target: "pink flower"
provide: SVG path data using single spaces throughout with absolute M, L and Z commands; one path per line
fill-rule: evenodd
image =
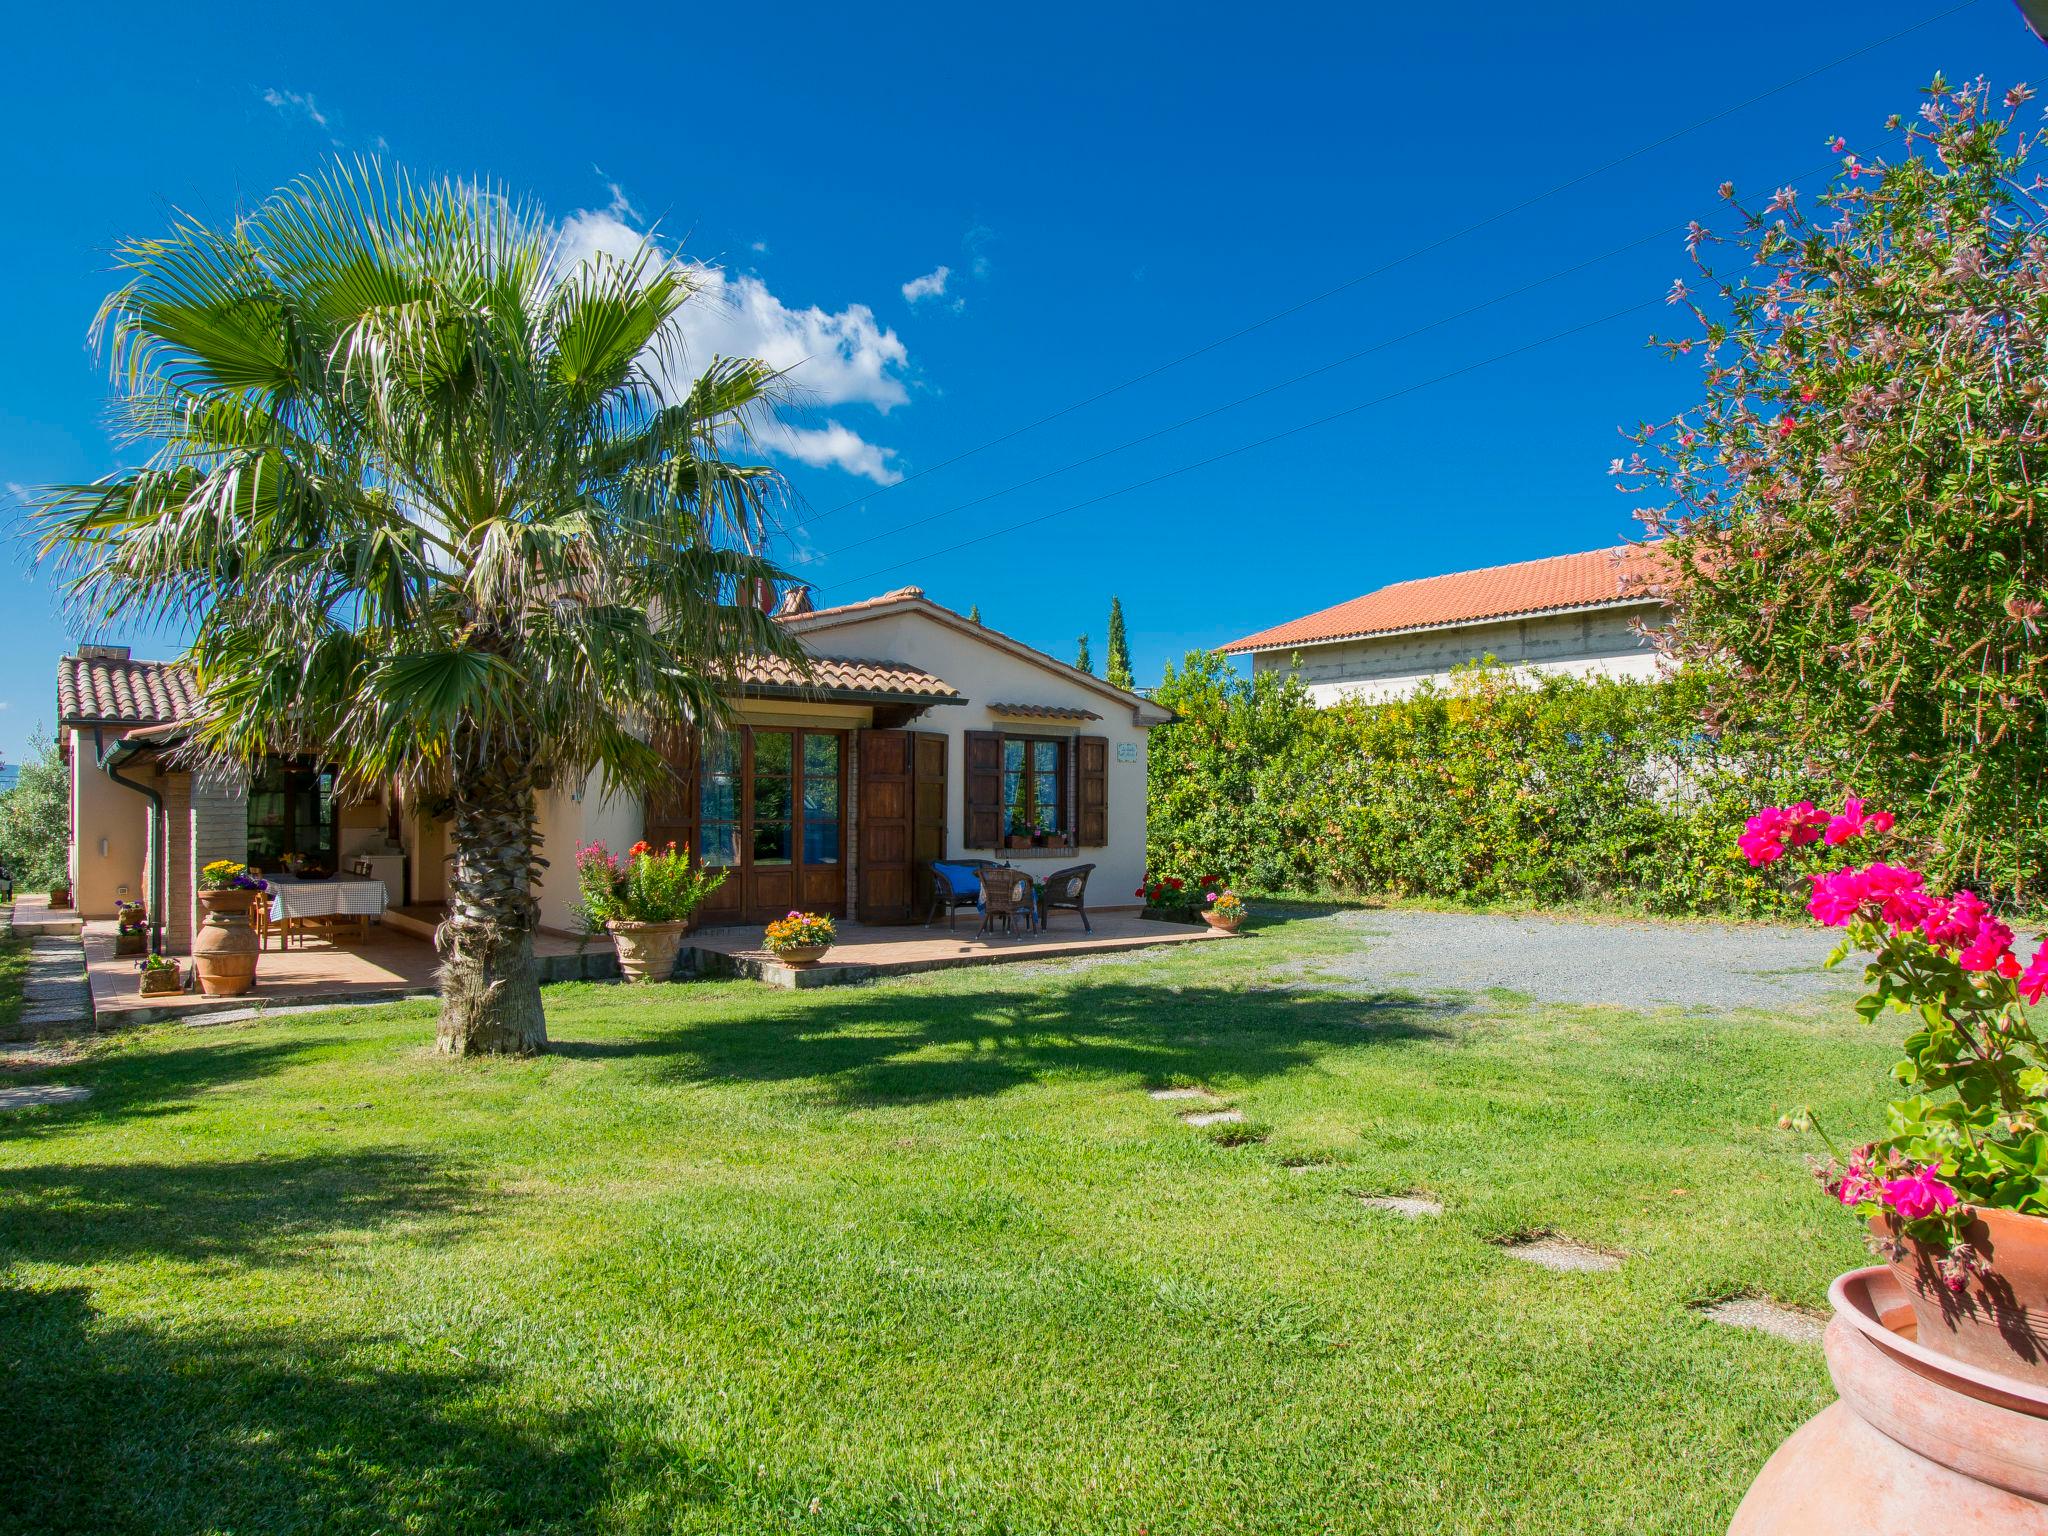
M 1219 892 L 1212 890 L 1207 892 L 1206 896 L 1206 900 L 1212 903 L 1218 900 Z
M 1799 847 L 1813 842 L 1820 837 L 1827 818 L 1808 800 L 1789 807 L 1766 807 L 1747 820 L 1745 832 L 1737 837 L 1737 846 L 1753 866 L 1768 864 L 1782 857 L 1788 847 Z
M 2048 996 L 2048 941 L 2044 941 L 2018 979 L 2020 994 L 2030 1005 L 2039 1004 L 2044 996 Z
M 1940 948 L 1961 949 L 1971 944 L 1990 912 L 1986 904 L 1969 890 L 1957 890 L 1945 901 L 1935 900 L 1930 903 L 1921 925 L 1921 931 L 1928 942 Z
M 1894 823 L 1891 813 L 1882 811 L 1866 812 L 1864 800 L 1850 796 L 1845 801 L 1841 812 L 1828 820 L 1824 834 L 1825 844 L 1830 848 L 1868 833 L 1881 834 L 1889 830 Z
M 1867 898 L 1867 889 L 1863 872 L 1851 867 L 1832 872 L 1819 872 L 1810 876 L 1812 889 L 1807 909 L 1813 918 L 1825 926 L 1844 927 L 1859 914 Z
M 1884 1202 L 1904 1221 L 1915 1221 L 1953 1208 L 1958 1202 L 1953 1189 L 1940 1180 L 1936 1166 L 1926 1165 L 1912 1175 L 1883 1181 L 1881 1191 Z
M 1973 972 L 1998 971 L 2001 960 L 2008 957 L 2013 936 L 2012 930 L 2001 922 L 1987 918 L 1981 924 L 1970 942 L 1957 956 L 1957 962 L 1962 969 Z

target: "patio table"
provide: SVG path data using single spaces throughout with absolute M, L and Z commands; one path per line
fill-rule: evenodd
M 388 894 L 383 880 L 357 876 L 338 875 L 322 880 L 302 880 L 287 874 L 264 876 L 271 888 L 266 927 L 277 928 L 281 948 L 288 948 L 294 932 L 302 937 L 311 927 L 326 927 L 331 931 L 344 924 L 352 924 L 366 941 L 370 920 L 382 917 L 388 904 Z

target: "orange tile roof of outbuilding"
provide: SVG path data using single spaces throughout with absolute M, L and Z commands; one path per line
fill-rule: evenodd
M 1244 637 L 1219 648 L 1226 653 L 1239 653 L 1502 619 L 1541 612 L 1658 601 L 1653 587 L 1665 565 L 1655 547 L 1621 546 L 1395 583 L 1351 600 Z
M 190 671 L 175 663 L 137 660 L 122 656 L 71 656 L 61 657 L 58 668 L 58 717 L 60 723 L 158 724 L 188 719 L 198 708 L 198 691 Z

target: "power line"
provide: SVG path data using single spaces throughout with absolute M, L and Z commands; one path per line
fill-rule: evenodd
M 937 472 L 1089 406 L 1334 297 L 1387 272 L 1481 230 L 1665 146 L 1974 6 L 1979 0 L 1961 2 L 1683 127 L 1564 181 L 1212 341 L 907 476 L 901 480 L 791 523 L 799 528 L 872 501 L 874 497 Z
M 1272 444 L 1477 371 L 1663 303 L 1651 298 L 1415 383 L 1222 452 L 1018 522 L 819 588 L 825 592 L 862 584 L 905 567 L 947 555 L 1158 484 Z

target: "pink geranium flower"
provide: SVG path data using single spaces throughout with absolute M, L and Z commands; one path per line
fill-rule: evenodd
M 2048 941 L 2044 941 L 2018 979 L 2020 993 L 2029 1005 L 2039 1004 L 2044 996 L 2048 996 Z
M 1881 834 L 1892 828 L 1894 818 L 1891 813 L 1882 811 L 1866 812 L 1864 800 L 1856 797 L 1848 797 L 1841 812 L 1828 820 L 1824 833 L 1825 846 L 1833 847 L 1861 836 L 1866 833 Z
M 1936 1166 L 1925 1165 L 1912 1175 L 1885 1180 L 1880 1188 L 1884 1203 L 1904 1221 L 1914 1221 L 1952 1209 L 1957 1203 L 1956 1191 L 1940 1180 Z

